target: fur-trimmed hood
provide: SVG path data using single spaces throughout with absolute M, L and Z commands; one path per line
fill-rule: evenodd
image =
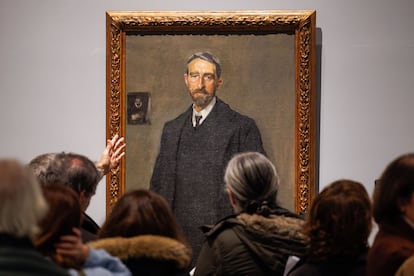
M 273 234 L 280 236 L 284 236 L 290 240 L 303 242 L 307 238 L 302 231 L 304 221 L 294 217 L 276 216 L 264 217 L 260 215 L 254 214 L 250 215 L 245 213 L 243 213 L 236 217 L 237 221 L 248 229 L 254 231 L 266 233 Z
M 256 214 L 241 213 L 241 214 L 231 216 L 222 220 L 212 227 L 204 227 L 203 231 L 205 232 L 206 237 L 209 242 L 219 244 L 237 244 L 237 239 L 245 246 L 250 254 L 249 260 L 259 260 L 260 266 L 265 266 L 270 271 L 276 275 L 282 275 L 288 257 L 292 255 L 302 258 L 306 251 L 307 238 L 302 231 L 304 220 L 293 213 L 275 214 L 266 217 Z M 226 235 L 226 239 L 232 236 L 233 242 L 226 241 L 217 241 L 223 238 L 220 234 L 231 228 L 233 235 Z M 232 252 L 230 248 L 218 247 L 213 250 L 218 251 Z M 243 254 L 239 252 L 234 252 L 233 255 Z M 215 253 L 219 255 L 223 253 Z
M 100 239 L 95 241 L 89 242 L 88 245 L 96 249 L 105 249 L 110 254 L 118 257 L 123 261 L 130 259 L 135 259 L 144 258 L 165 261 L 171 261 L 175 262 L 178 268 L 183 269 L 187 268 L 191 260 L 191 250 L 182 243 L 174 239 L 168 237 L 153 235 L 142 235 L 129 238 L 117 237 Z
M 273 215 L 266 217 L 256 214 L 241 213 L 241 214 L 230 216 L 220 221 L 215 226 L 203 226 L 202 229 L 207 237 L 213 235 L 218 231 L 220 231 L 228 225 L 241 225 L 250 232 L 262 233 L 266 236 L 271 235 L 283 236 L 290 240 L 293 240 L 302 242 L 307 239 L 302 230 L 304 220 L 295 216 Z

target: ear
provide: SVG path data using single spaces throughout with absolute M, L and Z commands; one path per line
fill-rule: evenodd
M 79 193 L 79 200 L 80 206 L 82 211 L 86 211 L 86 210 L 89 205 L 91 198 L 91 196 L 87 196 L 87 194 L 85 190 L 84 190 Z
M 231 205 L 233 206 L 237 205 L 237 203 L 230 189 L 226 188 L 226 192 L 230 201 Z
M 216 85 L 216 89 L 217 89 L 222 85 L 223 81 L 224 80 L 220 77 L 217 81 Z
M 228 196 L 233 209 L 235 213 L 237 213 L 241 212 L 241 208 L 238 202 L 238 201 L 231 191 L 230 189 L 226 188 L 226 192 Z
M 188 78 L 187 80 L 188 75 L 186 72 L 184 75 L 184 81 L 187 87 L 188 87 Z
M 79 200 L 81 204 L 85 201 L 86 195 L 85 191 L 83 189 L 79 194 Z

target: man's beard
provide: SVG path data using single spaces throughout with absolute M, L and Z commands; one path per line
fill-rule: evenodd
M 200 90 L 196 90 L 198 91 L 195 91 L 191 94 L 192 98 L 193 101 L 196 106 L 203 107 L 207 106 L 215 96 L 215 93 L 211 94 L 213 95 L 209 95 L 204 91 Z

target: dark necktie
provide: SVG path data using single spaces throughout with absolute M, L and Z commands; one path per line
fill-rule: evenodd
M 197 128 L 199 126 L 201 118 L 203 117 L 201 116 L 195 115 L 195 122 L 196 120 L 195 128 Z

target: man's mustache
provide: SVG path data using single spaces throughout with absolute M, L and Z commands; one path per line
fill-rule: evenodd
M 208 92 L 204 89 L 196 89 L 198 90 L 194 90 L 193 93 L 197 93 L 208 94 Z

